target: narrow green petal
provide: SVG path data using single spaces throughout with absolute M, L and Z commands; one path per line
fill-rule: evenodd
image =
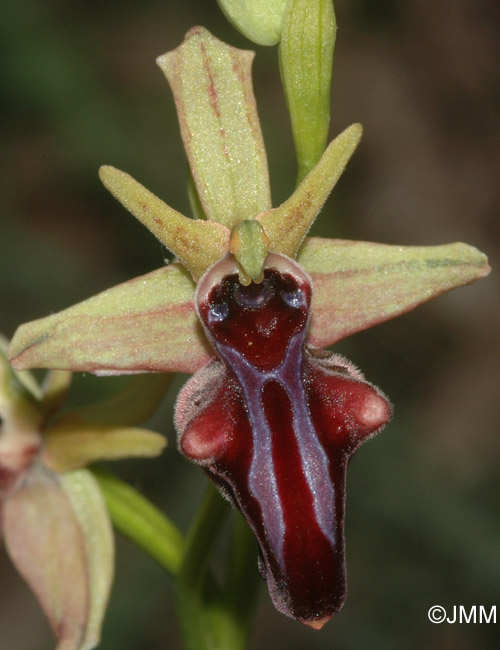
M 82 650 L 91 650 L 99 644 L 101 633 L 101 628 L 106 611 L 114 575 L 114 543 L 112 529 L 104 498 L 97 482 L 91 473 L 85 470 L 66 473 L 60 479 L 62 487 L 71 504 L 80 528 L 85 549 L 87 578 L 89 586 L 89 608 L 84 637 L 79 647 Z M 66 548 L 63 552 L 69 552 Z
M 43 454 L 43 460 L 53 471 L 62 472 L 82 468 L 91 463 L 102 460 L 116 460 L 131 457 L 156 457 L 162 452 L 167 443 L 166 439 L 160 434 L 140 428 L 90 425 L 82 421 L 75 421 L 70 418 L 64 418 L 48 430 L 45 436 L 45 444 Z
M 217 0 L 219 5 L 229 22 L 239 31 L 249 39 L 260 45 L 269 46 L 277 44 L 280 40 L 283 21 L 283 15 L 288 0 Z
M 177 256 L 182 263 L 191 273 L 194 279 L 198 280 L 208 268 L 224 256 L 228 249 L 229 241 L 229 230 L 222 225 L 201 220 L 189 219 L 166 204 L 127 174 L 110 166 L 102 166 L 99 172 L 100 179 L 108 190 L 171 251 Z
M 330 117 L 330 93 L 336 24 L 332 0 L 289 0 L 284 16 L 282 36 L 279 49 L 281 75 L 290 116 L 298 163 L 298 183 L 308 174 L 320 158 L 326 146 Z
M 158 58 L 157 62 L 167 78 L 174 94 L 182 138 L 199 196 L 207 218 L 232 228 L 239 221 L 252 218 L 271 207 L 267 163 L 251 80 L 251 64 L 255 53 L 236 49 L 218 40 L 202 27 L 195 27 L 188 32 L 184 42 L 176 49 Z
M 133 372 L 193 372 L 206 363 L 212 354 L 202 332 L 193 307 L 194 283 L 181 265 L 173 264 L 117 286 L 56 314 L 22 325 L 17 331 L 10 345 L 11 364 L 16 368 L 22 369 L 37 367 L 67 369 L 105 374 L 125 374 Z
M 365 329 L 409 311 L 419 305 L 448 291 L 471 283 L 487 275 L 490 271 L 486 256 L 473 247 L 462 243 L 425 247 L 410 247 L 317 238 L 308 238 L 296 259 L 311 276 L 313 284 L 312 315 L 308 341 L 315 347 L 325 347 L 351 334 Z
M 360 124 L 353 124 L 344 131 L 330 144 L 313 170 L 308 174 L 289 199 L 280 206 L 261 215 L 258 219 L 270 240 L 269 249 L 273 252 L 281 253 L 294 258 L 305 236 L 321 209 L 359 143 L 362 133 L 362 128 Z

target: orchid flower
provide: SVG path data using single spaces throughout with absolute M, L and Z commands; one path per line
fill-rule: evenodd
M 163 395 L 168 379 L 166 375 L 144 376 L 140 383 L 147 399 L 132 408 L 128 389 L 101 404 L 60 412 L 72 375 L 64 371 L 52 371 L 41 388 L 28 372 L 15 372 L 7 363 L 7 342 L 0 338 L 0 530 L 12 561 L 36 594 L 58 638 L 58 650 L 89 650 L 98 644 L 114 573 L 114 542 L 106 504 L 96 479 L 84 466 L 91 461 L 132 456 L 157 456 L 165 446 L 165 439 L 157 433 L 129 426 L 136 420 L 145 419 Z
M 157 60 L 173 91 L 182 136 L 194 183 L 191 194 L 195 220 L 178 213 L 124 172 L 105 165 L 99 175 L 109 191 L 175 255 L 178 261 L 111 289 L 59 313 L 21 326 L 10 346 L 11 363 L 17 370 L 33 367 L 62 368 L 105 374 L 176 371 L 194 373 L 178 397 L 175 416 L 181 453 L 204 468 L 222 492 L 244 515 L 259 543 L 261 570 L 277 610 L 318 629 L 341 607 L 345 596 L 344 511 L 346 465 L 360 444 L 383 428 L 393 413 L 388 399 L 342 356 L 323 350 L 338 340 L 399 315 L 451 289 L 471 283 L 489 273 L 485 255 L 463 243 L 418 248 L 305 236 L 361 139 L 361 125 L 351 125 L 332 142 L 287 201 L 272 208 L 266 156 L 251 84 L 252 53 L 223 44 L 202 27 L 195 27 L 180 46 Z

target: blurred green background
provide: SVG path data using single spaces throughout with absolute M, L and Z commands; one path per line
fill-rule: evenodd
M 426 615 L 431 605 L 500 606 L 500 462 L 499 281 L 495 271 L 488 279 L 448 295 L 401 318 L 355 336 L 337 346 L 394 400 L 396 416 L 384 433 L 357 452 L 348 475 L 347 523 L 348 598 L 344 609 L 319 634 L 276 613 L 264 588 L 250 648 L 297 649 L 474 650 L 499 648 L 499 624 L 431 624 Z M 0 243 L 0 330 L 10 337 L 19 323 L 59 310 L 112 285 L 161 266 L 169 253 L 102 188 L 97 177 L 98 166 L 107 163 L 126 170 L 178 210 L 188 212 L 185 188 L 186 169 L 170 90 L 154 61 L 157 56 L 177 46 L 190 26 L 200 23 L 235 46 L 255 49 L 223 19 L 215 0 L 143 0 L 138 4 L 109 0 L 3 0 L 0 26 L 3 80 L 0 89 L 3 105 Z M 366 127 L 362 144 L 314 228 L 316 234 L 403 244 L 440 244 L 462 239 L 485 251 L 498 270 L 500 187 L 500 6 L 497 0 L 336 0 L 339 27 L 334 67 L 332 136 L 356 120 Z M 149 558 L 118 536 L 117 576 L 100 647 L 107 650 L 176 650 L 181 647 L 173 610 L 171 581 Z M 204 490 L 205 476 L 178 456 L 172 424 L 173 391 L 151 424 L 169 437 L 169 448 L 160 460 L 119 463 L 113 467 L 186 529 Z M 278 73 L 276 49 L 258 47 L 253 80 L 269 156 L 275 206 L 291 192 L 295 176 L 293 147 Z M 7 650 L 49 650 L 55 644 L 36 601 L 0 551 L 0 648 Z M 114 390 L 124 380 L 77 376 L 70 397 L 75 404 Z M 221 539 L 219 563 L 227 549 Z

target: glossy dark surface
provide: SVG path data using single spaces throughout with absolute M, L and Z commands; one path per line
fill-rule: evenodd
M 220 284 L 213 287 L 208 303 L 199 305 L 200 315 L 222 355 L 224 349 L 229 348 L 239 352 L 246 361 L 262 370 L 268 371 L 280 364 L 283 360 L 291 337 L 299 333 L 304 333 L 308 317 L 311 291 L 309 286 L 304 283 L 300 283 L 290 275 L 283 275 L 273 269 L 267 269 L 262 284 L 241 285 L 236 274 L 228 277 Z

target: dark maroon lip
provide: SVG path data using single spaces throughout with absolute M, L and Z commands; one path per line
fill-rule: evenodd
M 196 311 L 218 356 L 187 383 L 177 402 L 176 418 L 180 449 L 185 455 L 203 466 L 221 490 L 244 515 L 256 536 L 260 546 L 260 567 L 275 605 L 281 612 L 314 627 L 320 627 L 340 609 L 345 597 L 344 509 L 345 497 L 345 474 L 349 457 L 363 441 L 381 429 L 391 416 L 390 404 L 380 391 L 364 380 L 363 375 L 341 356 L 327 353 L 320 356 L 309 352 L 305 343 L 312 293 L 310 279 L 296 263 L 284 256 L 271 254 L 268 258 L 262 283 L 243 286 L 239 282 L 235 263 L 228 257 L 210 269 L 201 281 L 196 294 Z

